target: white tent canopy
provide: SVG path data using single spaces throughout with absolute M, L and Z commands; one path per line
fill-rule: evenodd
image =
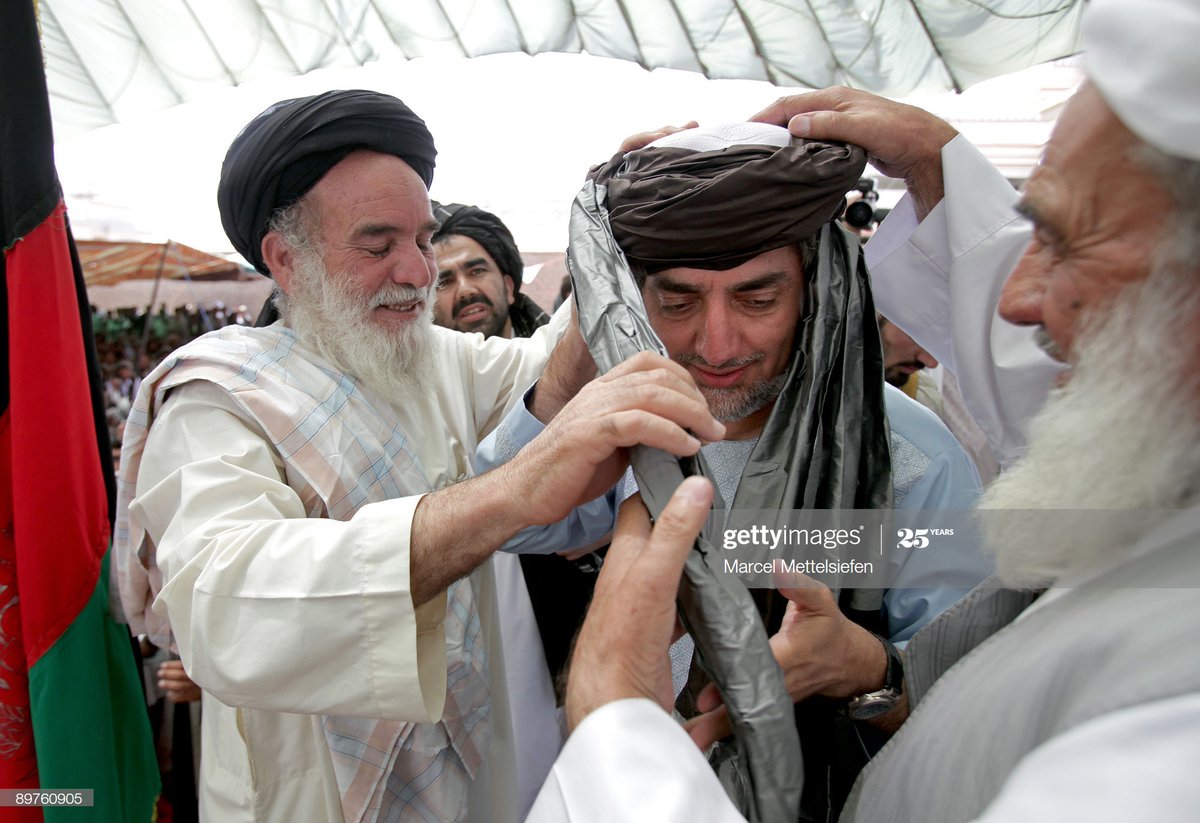
M 56 136 L 61 138 L 199 98 L 216 88 L 328 68 L 343 68 L 400 58 L 486 55 L 505 52 L 581 52 L 633 61 L 647 68 L 665 67 L 700 72 L 709 77 L 762 80 L 785 87 L 845 84 L 892 96 L 956 89 L 1076 52 L 1083 0 L 598 0 L 166 0 L 41 0 L 39 5 Z

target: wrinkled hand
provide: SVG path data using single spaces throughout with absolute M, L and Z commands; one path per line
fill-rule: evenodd
M 721 440 L 725 427 L 709 414 L 708 405 L 684 367 L 659 355 L 643 351 L 585 386 L 551 421 L 543 432 L 501 468 L 532 524 L 551 524 L 563 518 L 577 505 L 600 496 L 618 481 L 628 462 L 625 449 L 641 444 L 680 456 L 695 455 L 703 442 Z
M 178 660 L 169 660 L 160 665 L 158 671 L 158 685 L 165 693 L 168 699 L 176 703 L 191 702 L 201 699 L 201 689 L 190 678 L 184 669 L 182 661 Z
M 651 530 L 648 513 L 637 495 L 621 507 L 613 541 L 597 581 L 595 593 L 572 655 L 566 700 L 568 727 L 573 730 L 589 713 L 610 702 L 627 698 L 649 698 L 668 711 L 673 702 L 669 648 L 677 624 L 675 602 L 683 564 L 708 514 L 713 498 L 712 484 L 704 478 L 692 477 L 683 480 Z
M 793 135 L 804 138 L 845 141 L 866 149 L 872 164 L 885 175 L 904 179 L 913 197 L 919 218 L 923 218 L 943 197 L 941 148 L 958 134 L 947 122 L 922 109 L 844 87 L 834 87 L 819 91 L 781 98 L 754 116 L 750 120 L 787 126 Z
M 887 656 L 876 637 L 844 616 L 828 587 L 808 578 L 801 578 L 798 588 L 779 590 L 790 602 L 778 632 L 769 641 L 784 675 L 785 685 L 794 703 L 815 695 L 844 699 L 883 687 L 886 676 Z M 697 708 L 704 713 L 689 721 L 686 729 L 702 750 L 732 733 L 727 712 L 714 685 L 710 683 L 697 697 Z
M 665 125 L 657 129 L 637 133 L 625 138 L 620 145 L 619 152 L 623 153 L 633 151 L 644 147 L 658 139 L 677 132 L 698 127 L 697 121 L 693 120 L 681 126 Z

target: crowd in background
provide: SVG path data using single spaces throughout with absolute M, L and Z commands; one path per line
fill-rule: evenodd
M 153 314 L 144 308 L 127 307 L 111 310 L 92 308 L 93 334 L 104 387 L 105 412 L 115 461 L 118 457 L 124 425 L 141 380 L 169 353 L 203 333 L 229 325 L 254 325 L 255 311 L 245 306 L 227 307 L 219 300 L 210 307 L 188 304 L 169 311 L 164 303 Z

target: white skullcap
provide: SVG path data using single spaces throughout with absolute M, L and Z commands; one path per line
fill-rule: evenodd
M 1161 151 L 1174 156 L 1200 161 L 1200 4 L 1195 0 L 1091 0 L 1083 21 L 1084 70 L 1114 112 L 1130 131 Z
M 658 139 L 649 145 L 657 147 L 670 147 L 683 148 L 701 152 L 712 151 L 719 151 L 734 145 L 749 144 L 768 145 L 783 148 L 791 145 L 791 136 L 788 129 L 773 125 L 754 122 L 743 122 L 707 127 L 702 127 L 682 130 Z

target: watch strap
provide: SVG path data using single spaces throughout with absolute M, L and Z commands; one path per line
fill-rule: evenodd
M 850 699 L 845 706 L 846 713 L 853 719 L 860 720 L 869 719 L 889 711 L 899 700 L 903 690 L 903 664 L 900 652 L 890 641 L 876 633 L 875 638 L 883 645 L 887 660 L 884 685 L 881 689 L 861 694 Z

